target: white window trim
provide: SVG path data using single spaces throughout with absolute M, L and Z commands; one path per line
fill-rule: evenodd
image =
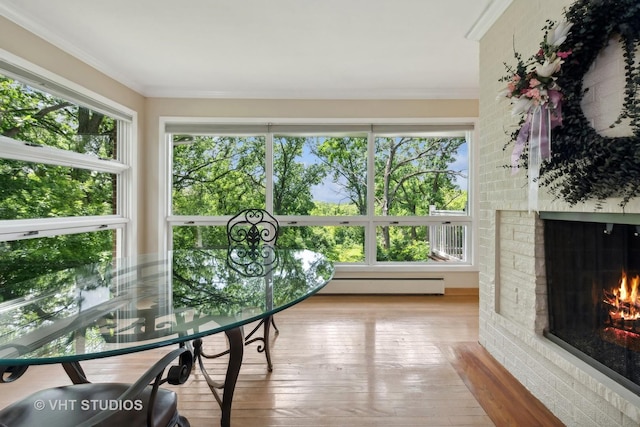
M 171 216 L 172 154 L 173 146 L 170 136 L 166 131 L 168 125 L 201 125 L 202 132 L 207 133 L 207 125 L 233 124 L 242 125 L 278 124 L 323 125 L 341 124 L 396 125 L 400 126 L 421 125 L 442 125 L 443 127 L 459 125 L 471 125 L 474 130 L 470 132 L 472 141 L 469 151 L 469 186 L 468 190 L 469 216 L 463 217 L 458 216 L 390 217 L 371 219 L 369 215 L 365 217 L 315 217 L 311 219 L 305 216 L 275 216 L 283 223 L 298 221 L 300 226 L 311 225 L 340 225 L 347 221 L 353 225 L 366 225 L 365 233 L 375 233 L 376 225 L 387 224 L 391 221 L 400 223 L 393 225 L 423 225 L 436 224 L 446 221 L 468 226 L 467 240 L 468 262 L 447 264 L 443 263 L 413 262 L 377 262 L 369 258 L 376 256 L 375 239 L 366 239 L 372 247 L 366 251 L 368 259 L 361 263 L 337 263 L 337 271 L 362 272 L 389 272 L 398 271 L 407 272 L 444 271 L 477 272 L 477 215 L 478 209 L 476 197 L 477 191 L 477 171 L 473 160 L 477 152 L 477 134 L 478 118 L 411 119 L 342 119 L 226 118 L 186 117 L 162 116 L 159 120 L 160 145 L 165 148 L 160 150 L 159 173 L 162 178 L 159 182 L 160 214 L 158 218 L 158 241 L 162 250 L 170 249 L 172 244 L 172 225 L 179 225 L 225 225 L 230 216 Z M 368 164 L 373 164 L 375 154 L 371 148 L 368 152 Z M 369 188 L 373 188 L 374 180 L 373 174 L 369 174 L 368 181 Z M 268 156 L 265 172 L 268 180 L 268 167 L 272 156 Z M 373 206 L 368 206 L 368 212 L 374 212 Z M 373 204 L 374 200 L 370 197 L 368 203 Z
M 41 218 L 25 220 L 6 220 L 0 221 L 0 242 L 46 237 L 114 229 L 124 229 L 130 221 L 120 216 L 93 216 L 89 217 L 77 217 Z
M 117 252 L 117 256 L 129 256 L 137 253 L 137 223 L 135 216 L 138 209 L 137 202 L 137 175 L 134 167 L 137 163 L 137 141 L 138 115 L 135 111 L 9 52 L 0 48 L 0 72 L 15 79 L 27 81 L 46 92 L 72 100 L 78 104 L 100 112 L 119 120 L 118 135 L 121 160 L 108 160 L 46 146 L 34 146 L 0 135 L 0 157 L 9 159 L 26 161 L 93 170 L 102 172 L 118 174 L 117 205 L 119 210 L 118 215 L 83 217 L 42 218 L 0 221 L 0 241 L 52 236 L 111 229 L 120 230 Z
M 75 168 L 107 173 L 119 174 L 130 168 L 130 166 L 119 161 L 115 160 L 107 160 L 80 153 L 72 152 L 54 147 L 44 146 L 34 146 L 22 141 L 17 140 L 0 135 L 0 149 L 1 157 L 5 159 L 11 159 L 51 165 L 71 167 Z

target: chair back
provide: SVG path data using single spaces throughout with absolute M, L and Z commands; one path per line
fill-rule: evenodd
M 230 267 L 243 275 L 255 277 L 266 275 L 277 265 L 277 255 L 275 248 L 279 231 L 279 223 L 270 213 L 263 209 L 253 208 L 243 210 L 230 219 L 227 224 L 228 251 L 227 262 Z

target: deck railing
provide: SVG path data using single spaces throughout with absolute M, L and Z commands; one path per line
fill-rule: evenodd
M 466 261 L 466 250 L 465 246 L 466 238 L 466 226 L 446 223 L 435 225 L 431 225 L 429 229 L 430 248 L 431 258 L 444 261 Z M 468 214 L 464 211 L 444 210 L 437 210 L 434 206 L 430 206 L 430 216 L 464 216 Z

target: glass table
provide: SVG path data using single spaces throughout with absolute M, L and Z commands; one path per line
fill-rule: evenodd
M 261 339 L 258 351 L 265 351 L 270 369 L 269 344 L 269 329 L 273 315 L 309 297 L 326 285 L 333 276 L 333 265 L 323 255 L 306 250 L 275 250 L 276 263 L 269 259 L 269 268 L 256 275 L 246 275 L 229 263 L 229 255 L 225 249 L 192 249 L 105 261 L 48 274 L 14 285 L 9 290 L 11 298 L 0 303 L 0 382 L 10 382 L 20 377 L 29 365 L 60 363 L 74 383 L 88 382 L 79 361 L 119 355 L 171 345 L 187 346 L 200 367 L 222 411 L 221 425 L 230 426 L 231 402 L 243 357 L 245 343 Z M 202 357 L 217 357 L 224 354 L 230 354 L 224 382 L 215 382 L 204 368 Z M 228 349 L 216 355 L 206 355 L 202 350 L 202 337 L 224 332 L 228 339 Z M 250 339 L 257 327 L 246 338 L 243 325 L 258 321 L 264 326 L 264 337 Z

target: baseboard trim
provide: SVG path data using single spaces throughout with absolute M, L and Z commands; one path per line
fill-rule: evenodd
M 445 288 L 445 295 L 448 296 L 479 296 L 479 288 Z
M 324 288 L 319 292 L 326 294 L 430 294 L 443 295 L 445 291 L 445 282 L 444 278 L 429 277 L 425 278 L 387 278 L 383 279 L 369 278 L 342 278 L 334 279 Z

